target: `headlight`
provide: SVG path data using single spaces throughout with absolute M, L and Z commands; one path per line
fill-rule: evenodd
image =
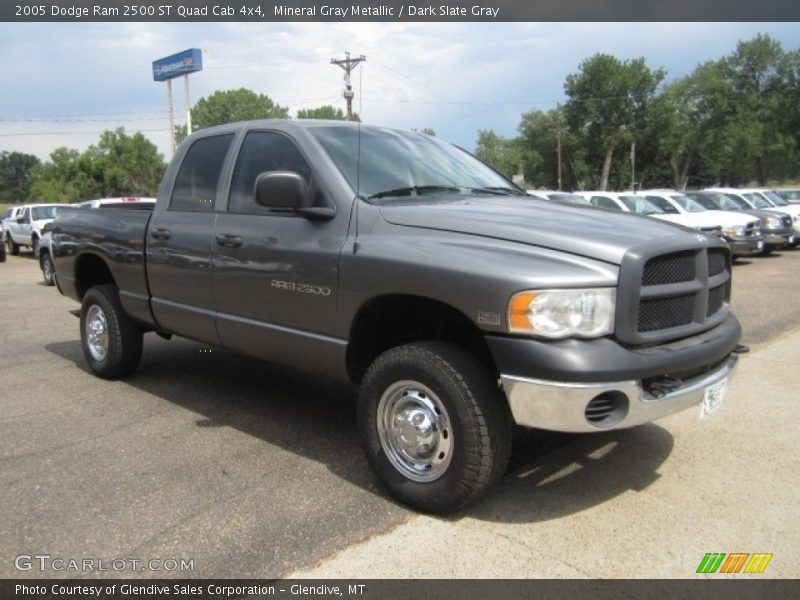
M 553 338 L 575 337 L 598 337 L 613 332 L 616 295 L 616 290 L 612 288 L 590 289 L 525 291 L 512 295 L 508 305 L 508 324 L 510 332 Z
M 768 217 L 766 220 L 766 227 L 773 229 L 779 229 L 783 227 L 782 222 L 779 218 Z
M 730 237 L 737 236 L 746 236 L 745 226 L 729 226 L 727 227 L 723 227 L 722 231 L 724 236 Z

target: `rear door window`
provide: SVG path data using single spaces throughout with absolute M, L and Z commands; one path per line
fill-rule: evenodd
M 208 212 L 213 211 L 217 188 L 225 157 L 233 139 L 233 134 L 227 134 L 202 138 L 193 143 L 184 158 L 177 175 L 169 205 L 169 210 L 174 210 Z

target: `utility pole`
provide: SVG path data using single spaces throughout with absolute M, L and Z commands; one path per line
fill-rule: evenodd
M 560 121 L 556 131 L 557 133 L 557 166 L 558 170 L 557 175 L 558 187 L 558 191 L 562 191 L 562 131 L 561 124 Z
M 345 73 L 344 77 L 345 87 L 343 95 L 347 103 L 347 121 L 353 121 L 352 102 L 354 95 L 351 84 L 350 75 L 352 70 L 360 63 L 366 60 L 366 56 L 362 55 L 356 58 L 351 58 L 349 52 L 345 52 L 345 59 L 331 59 L 331 64 L 335 64 L 343 69 Z

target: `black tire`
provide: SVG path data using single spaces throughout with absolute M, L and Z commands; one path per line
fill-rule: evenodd
M 52 286 L 55 284 L 55 274 L 53 262 L 49 252 L 45 252 L 40 259 L 40 264 L 45 285 Z
M 34 258 L 39 258 L 39 252 L 40 240 L 38 236 L 34 236 L 33 238 L 32 236 L 32 243 L 31 245 L 32 251 Z
M 80 325 L 82 350 L 91 370 L 98 376 L 105 379 L 115 379 L 125 377 L 135 371 L 141 359 L 143 335 L 142 329 L 127 316 L 120 302 L 117 288 L 112 285 L 98 285 L 89 289 L 84 296 L 81 309 Z M 104 352 L 98 352 L 99 343 L 91 344 L 87 330 L 87 321 L 98 323 L 97 313 L 99 309 L 104 325 L 106 343 Z
M 10 234 L 6 234 L 6 243 L 7 249 L 9 254 L 13 256 L 17 256 L 20 250 L 20 246 L 12 240 Z
M 501 478 L 507 466 L 511 450 L 512 422 L 506 399 L 492 377 L 478 360 L 457 346 L 439 342 L 423 342 L 393 348 L 380 355 L 368 369 L 361 386 L 358 405 L 359 429 L 370 465 L 382 483 L 397 500 L 422 511 L 441 514 L 453 512 L 476 500 Z M 432 456 L 438 457 L 418 471 L 413 459 L 396 449 L 410 437 L 420 441 L 420 436 L 405 436 L 412 424 L 412 416 L 402 417 L 409 411 L 387 410 L 390 406 L 412 406 L 420 401 L 429 402 L 444 409 L 430 414 L 436 422 L 436 436 Z M 383 417 L 385 422 L 395 423 L 395 429 L 379 425 Z M 422 480 L 430 472 L 435 479 Z M 392 434 L 403 430 L 403 435 Z

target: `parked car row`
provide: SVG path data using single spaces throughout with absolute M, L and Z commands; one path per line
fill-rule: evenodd
M 582 205 L 643 215 L 683 225 L 723 239 L 727 242 L 734 256 L 766 255 L 779 248 L 796 247 L 800 242 L 800 191 L 795 195 L 793 190 L 776 191 L 763 189 L 712 188 L 707 190 L 686 193 L 667 189 L 647 190 L 632 192 L 583 191 L 571 193 L 558 191 L 528 191 L 530 195 L 556 202 Z M 790 202 L 797 196 L 797 203 Z
M 151 210 L 155 202 L 155 198 L 125 197 L 96 199 L 70 204 L 33 204 L 10 207 L 5 210 L 0 221 L 0 237 L 2 250 L 0 260 L 5 260 L 6 250 L 9 254 L 17 255 L 22 247 L 30 247 L 39 263 L 45 285 L 55 285 L 55 271 L 52 258 L 52 249 L 50 228 L 57 211 L 64 208 L 80 208 L 84 209 L 105 208 L 122 208 Z

